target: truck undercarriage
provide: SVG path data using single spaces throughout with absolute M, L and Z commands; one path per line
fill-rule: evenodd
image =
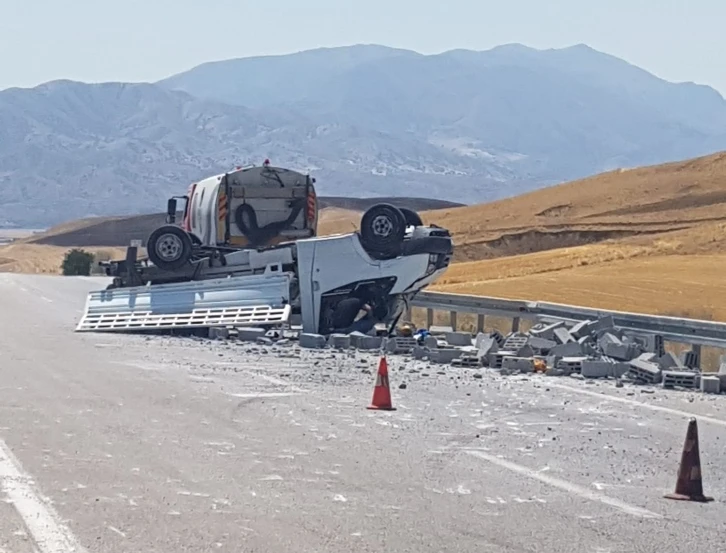
M 433 226 L 425 226 L 416 213 L 386 204 L 379 204 L 368 209 L 362 218 L 360 232 L 324 237 L 315 237 L 258 249 L 203 245 L 191 239 L 182 228 L 171 225 L 164 226 L 165 232 L 187 244 L 183 264 L 172 270 L 162 269 L 146 259 L 138 259 L 137 247 L 128 248 L 125 260 L 102 263 L 107 275 L 114 279 L 107 289 L 89 294 L 85 313 L 76 331 L 126 331 L 169 328 L 196 328 L 212 326 L 263 326 L 287 323 L 292 315 L 300 316 L 304 332 L 325 334 L 334 331 L 332 321 L 338 301 L 361 293 L 374 304 L 376 319 L 388 325 L 395 324 L 413 296 L 438 278 L 449 266 L 454 244 L 448 230 Z

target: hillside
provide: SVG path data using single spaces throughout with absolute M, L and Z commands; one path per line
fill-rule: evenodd
M 537 50 L 510 44 L 486 52 L 453 51 L 431 56 L 379 46 L 355 46 L 207 64 L 154 84 L 52 82 L 35 88 L 0 90 L 0 226 L 44 227 L 75 219 L 97 216 L 133 215 L 163 208 L 166 197 L 186 189 L 190 182 L 233 166 L 270 157 L 277 164 L 310 171 L 318 180 L 319 193 L 329 196 L 423 196 L 469 204 L 509 197 L 550 184 L 616 168 L 681 159 L 726 149 L 726 101 L 710 87 L 669 83 L 625 62 L 582 45 L 556 50 Z

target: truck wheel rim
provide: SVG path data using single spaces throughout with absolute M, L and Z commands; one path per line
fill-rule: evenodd
M 159 256 L 166 261 L 171 261 L 177 259 L 180 255 L 183 248 L 181 240 L 176 236 L 172 234 L 165 234 L 157 242 L 155 249 Z
M 393 225 L 391 220 L 388 216 L 380 215 L 375 217 L 372 223 L 372 228 L 373 232 L 376 236 L 383 237 L 388 237 L 392 233 L 393 229 Z

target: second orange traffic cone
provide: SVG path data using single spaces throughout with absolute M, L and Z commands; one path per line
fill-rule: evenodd
M 379 363 L 377 377 L 371 404 L 366 408 L 376 410 L 396 410 L 392 405 L 389 383 L 388 372 L 386 357 L 382 356 Z
M 702 502 L 708 502 L 713 500 L 713 498 L 705 496 L 703 491 L 700 458 L 698 432 L 696 419 L 692 418 L 689 422 L 678 474 L 675 492 L 667 495 L 664 498 L 679 500 Z

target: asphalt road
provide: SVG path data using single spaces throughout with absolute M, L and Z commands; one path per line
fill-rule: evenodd
M 722 551 L 726 519 L 726 396 L 717 397 L 541 376 L 500 377 L 492 372 L 432 366 L 403 357 L 388 357 L 396 412 L 368 412 L 378 358 L 354 352 L 307 352 L 292 346 L 276 348 L 200 340 L 73 333 L 88 291 L 100 287 L 97 279 L 0 275 L 0 494 L 0 553 L 121 552 L 442 552 L 512 552 L 581 553 Z M 716 500 L 706 504 L 668 501 L 661 496 L 672 491 L 690 414 L 698 416 L 705 491 Z

